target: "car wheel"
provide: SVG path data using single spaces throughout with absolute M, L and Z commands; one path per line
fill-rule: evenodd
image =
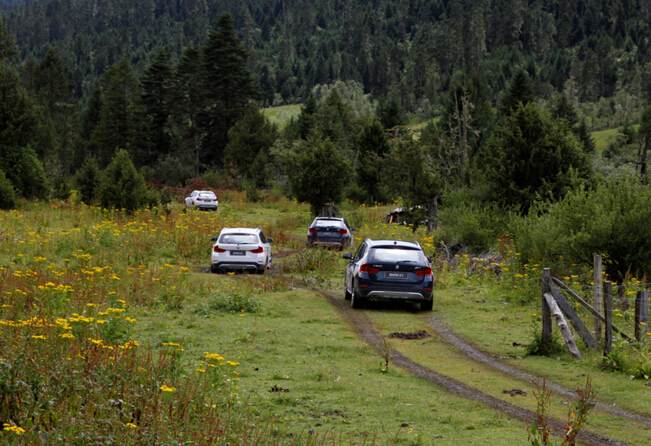
M 219 269 L 216 266 L 212 265 L 211 266 L 211 273 L 215 273 L 215 274 L 219 273 Z
M 347 300 L 351 300 L 351 294 L 346 288 L 345 283 L 344 286 L 344 299 Z
M 433 307 L 433 297 L 431 300 L 423 301 L 422 301 L 420 305 L 421 307 L 421 311 L 432 311 Z
M 353 285 L 350 301 L 351 299 L 351 307 L 355 309 L 359 309 L 363 307 L 363 299 L 359 297 L 355 291 L 354 284 Z

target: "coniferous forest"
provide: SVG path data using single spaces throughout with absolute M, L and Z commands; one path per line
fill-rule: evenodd
M 74 188 L 85 201 L 111 206 L 110 194 L 102 194 L 102 184 L 110 184 L 109 168 L 148 183 L 134 207 L 156 204 L 165 188 L 201 183 L 214 188 L 241 188 L 254 199 L 261 188 L 289 195 L 310 204 L 316 214 L 323 203 L 347 198 L 362 203 L 400 201 L 424 214 L 413 218 L 434 230 L 441 221 L 454 230 L 446 240 L 484 250 L 505 226 L 504 215 L 529 216 L 549 215 L 571 195 L 584 194 L 585 201 L 618 188 L 646 187 L 647 152 L 651 130 L 651 5 L 648 1 L 412 0 L 210 0 L 14 0 L 0 3 L 0 206 L 10 209 L 22 198 L 66 198 Z M 301 103 L 300 115 L 281 127 L 267 120 L 262 108 Z M 604 150 L 596 150 L 592 131 L 618 129 Z

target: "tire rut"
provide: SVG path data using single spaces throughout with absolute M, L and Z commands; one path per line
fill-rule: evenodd
M 452 378 L 438 373 L 411 360 L 392 348 L 390 352 L 392 361 L 395 365 L 419 377 L 442 387 L 459 396 L 479 402 L 496 410 L 510 417 L 524 422 L 537 419 L 536 413 L 492 396 Z M 349 324 L 367 344 L 381 355 L 384 347 L 383 337 L 373 329 L 370 319 L 362 312 L 351 309 L 347 302 L 333 293 L 319 290 L 314 291 L 328 298 Z M 583 445 L 590 446 L 602 446 L 606 445 L 619 446 L 627 446 L 623 443 L 603 437 L 584 429 L 580 431 L 578 437 Z M 556 432 L 564 432 L 566 424 L 565 422 L 550 418 L 547 423 Z M 473 355 L 469 355 L 472 359 L 481 358 L 483 353 L 488 359 L 489 356 L 466 343 L 469 351 L 474 351 Z M 449 338 L 453 335 L 459 340 L 448 327 L 447 331 Z M 527 379 L 528 374 L 521 373 L 520 379 Z M 570 390 L 564 389 L 568 396 L 572 396 Z M 443 325 L 438 326 L 442 329 L 447 327 Z M 440 333 L 446 340 L 444 335 Z M 621 416 L 627 415 L 617 414 Z

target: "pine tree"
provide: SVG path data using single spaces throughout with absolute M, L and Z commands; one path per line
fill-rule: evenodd
M 382 172 L 384 164 L 383 156 L 390 151 L 389 141 L 381 124 L 378 120 L 374 120 L 363 128 L 359 136 L 357 143 L 357 160 L 356 171 L 359 186 L 364 190 L 366 197 L 366 201 L 370 204 L 384 201 L 388 198 L 383 190 L 382 183 Z
M 254 83 L 253 74 L 245 67 L 248 54 L 235 34 L 233 23 L 233 19 L 230 14 L 224 13 L 218 19 L 215 27 L 210 32 L 202 50 L 202 64 L 203 86 L 207 103 L 202 125 L 205 130 L 205 161 L 220 166 L 223 162 L 224 151 L 228 141 L 228 131 L 243 115 L 250 100 L 258 100 L 261 96 Z
M 103 86 L 103 106 L 101 110 L 100 121 L 95 130 L 92 138 L 97 145 L 98 151 L 96 155 L 101 166 L 107 166 L 117 149 L 125 149 L 130 153 L 136 165 L 145 165 L 150 161 L 151 157 L 145 136 L 145 110 L 141 100 L 141 93 L 138 83 L 126 58 L 122 58 L 119 62 L 110 68 L 102 78 Z
M 204 91 L 202 87 L 201 64 L 201 51 L 196 47 L 192 46 L 185 48 L 180 62 L 175 73 L 173 91 L 173 108 L 174 124 L 178 128 L 185 150 L 193 154 L 195 178 L 199 178 L 203 151 L 203 142 L 204 128 L 202 124 L 202 112 L 204 108 L 205 98 Z
M 247 180 L 252 181 L 256 187 L 265 187 L 272 178 L 266 178 L 266 168 L 270 157 L 269 152 L 278 136 L 278 131 L 276 125 L 271 123 L 254 103 L 250 103 L 245 114 L 229 131 L 229 142 L 225 151 L 225 160 L 226 164 L 234 163 L 238 168 L 239 173 Z
M 500 111 L 503 116 L 509 116 L 516 108 L 517 110 L 519 104 L 526 105 L 535 99 L 530 79 L 526 71 L 520 69 L 514 76 L 500 102 Z
M 152 148 L 152 157 L 148 162 L 152 163 L 170 152 L 172 138 L 170 124 L 171 106 L 171 93 L 173 77 L 172 69 L 168 61 L 168 56 L 164 50 L 160 50 L 156 55 L 150 66 L 146 69 L 142 82 L 142 98 L 149 120 L 148 124 L 149 130 L 149 142 Z

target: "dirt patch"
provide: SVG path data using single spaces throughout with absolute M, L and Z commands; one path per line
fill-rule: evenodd
M 388 335 L 389 338 L 394 338 L 410 340 L 419 340 L 431 337 L 431 335 L 425 331 L 419 331 L 417 332 L 405 333 L 395 332 Z
M 413 361 L 392 349 L 391 354 L 392 362 L 397 366 L 421 378 L 438 385 L 459 396 L 479 402 L 508 416 L 524 422 L 537 418 L 536 413 L 494 397 L 452 378 L 438 373 Z M 384 345 L 384 338 L 374 330 L 370 321 L 362 311 L 350 309 L 350 304 L 333 293 L 323 291 L 313 290 L 328 298 L 335 307 L 364 341 L 379 354 L 383 355 Z M 579 433 L 578 437 L 583 445 L 590 446 L 625 446 L 625 444 L 598 435 L 584 429 Z M 462 350 L 472 358 L 481 357 L 491 358 L 487 354 L 471 347 L 466 342 L 467 348 Z M 564 432 L 566 422 L 553 419 L 549 419 L 548 425 L 556 432 Z M 627 418 L 638 421 L 643 420 L 651 424 L 650 419 L 622 411 L 620 415 L 627 414 Z M 532 376 L 520 371 L 518 376 Z M 448 328 L 447 333 L 453 336 L 452 331 Z M 461 341 L 459 345 L 465 344 Z M 559 385 L 555 387 L 562 389 Z M 497 362 L 493 360 L 493 365 Z M 534 377 L 538 380 L 542 378 Z M 454 335 L 460 341 L 459 337 Z M 435 327 L 440 335 L 439 330 Z

